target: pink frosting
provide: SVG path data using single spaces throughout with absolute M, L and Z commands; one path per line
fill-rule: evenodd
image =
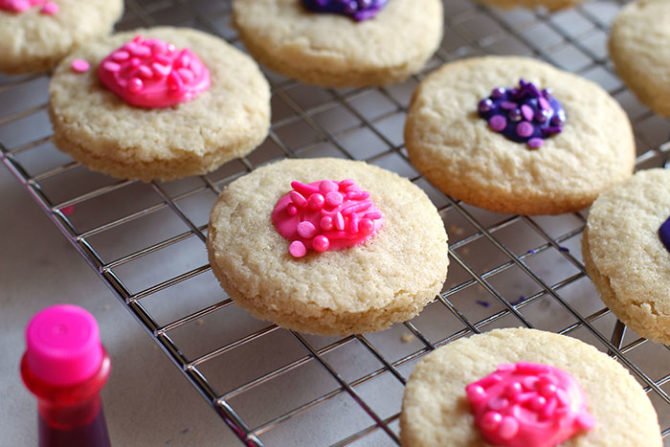
M 19 13 L 27 10 L 35 6 L 44 4 L 46 0 L 0 0 L 0 10 Z
M 98 68 L 98 76 L 103 85 L 130 105 L 145 108 L 161 108 L 173 106 L 191 100 L 210 87 L 210 75 L 208 70 L 195 53 L 187 49 L 177 49 L 173 45 L 157 39 L 147 39 L 137 35 L 133 40 L 116 49 L 101 62 Z
M 521 362 L 513 365 L 500 365 L 495 372 L 466 386 L 466 393 L 476 425 L 487 442 L 500 447 L 554 447 L 582 432 L 592 429 L 595 424 L 594 418 L 588 411 L 584 394 L 575 380 L 569 373 L 548 365 Z
M 348 248 L 363 243 L 372 237 L 383 225 L 383 216 L 380 210 L 375 207 L 368 192 L 361 190 L 353 180 L 346 179 L 341 181 L 323 180 L 307 184 L 296 181 L 291 182 L 292 190 L 280 198 L 272 213 L 272 221 L 275 228 L 281 236 L 290 241 L 289 252 L 293 257 L 299 258 L 305 256 L 310 249 L 320 252 Z

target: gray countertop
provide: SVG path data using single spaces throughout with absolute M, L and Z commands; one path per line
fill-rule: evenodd
M 99 322 L 103 341 L 112 358 L 112 374 L 104 392 L 105 411 L 113 445 L 126 447 L 145 446 L 221 446 L 238 445 L 230 431 L 165 356 L 75 251 L 4 166 L 0 171 L 0 227 L 4 235 L 0 240 L 0 357 L 0 389 L 3 397 L 0 406 L 0 445 L 18 447 L 37 445 L 36 402 L 21 383 L 18 366 L 24 348 L 23 329 L 30 317 L 43 307 L 64 302 L 77 304 L 91 311 Z

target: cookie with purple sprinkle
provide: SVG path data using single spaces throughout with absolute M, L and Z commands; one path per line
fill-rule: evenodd
M 249 52 L 258 60 L 276 72 L 303 82 L 328 87 L 353 87 L 382 85 L 401 81 L 418 72 L 437 49 L 441 40 L 443 27 L 443 9 L 441 0 L 233 0 L 233 19 L 240 36 Z
M 591 208 L 582 241 L 582 252 L 587 271 L 599 291 L 603 301 L 617 316 L 622 322 L 642 336 L 666 344 L 670 343 L 670 233 L 670 170 L 652 169 L 638 172 L 626 182 L 600 196 Z
M 411 161 L 433 184 L 452 197 L 492 211 L 519 214 L 557 214 L 581 209 L 591 204 L 600 193 L 630 177 L 634 168 L 635 146 L 631 125 L 625 113 L 614 99 L 596 84 L 537 60 L 519 57 L 482 57 L 447 64 L 427 77 L 414 93 L 405 128 L 405 141 Z

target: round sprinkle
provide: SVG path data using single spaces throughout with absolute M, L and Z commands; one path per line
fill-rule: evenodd
M 59 5 L 53 2 L 49 1 L 44 4 L 40 10 L 40 13 L 46 15 L 54 15 L 58 13 L 59 11 Z
M 330 180 L 324 180 L 319 184 L 319 188 L 322 193 L 327 195 L 327 193 L 332 192 L 338 191 L 338 184 Z
M 300 241 L 293 241 L 289 246 L 289 252 L 292 256 L 296 258 L 300 258 L 305 256 L 307 252 L 307 250 L 304 244 Z
M 333 226 L 333 221 L 332 217 L 328 216 L 323 216 L 320 221 L 320 228 L 325 231 L 329 231 L 332 230 Z
M 504 417 L 499 427 L 498 432 L 501 438 L 508 440 L 514 438 L 518 432 L 519 428 L 519 423 L 515 418 L 511 417 Z
M 144 85 L 142 80 L 138 78 L 133 78 L 128 82 L 128 87 L 129 91 L 133 92 L 137 92 L 141 90 L 142 90 Z
M 522 120 L 522 114 L 520 110 L 518 109 L 513 109 L 515 110 L 511 110 L 508 115 L 509 119 L 514 122 L 518 122 Z
M 371 234 L 374 230 L 374 224 L 371 219 L 364 218 L 360 220 L 358 227 L 359 232 L 363 234 L 364 235 Z
M 317 235 L 312 242 L 312 246 L 316 252 L 323 252 L 327 250 L 330 246 L 330 242 L 328 238 L 326 236 L 322 235 Z
M 498 87 L 500 88 L 496 88 L 491 91 L 490 96 L 494 99 L 499 99 L 503 97 L 505 95 L 506 91 L 504 88 Z
M 544 140 L 541 138 L 531 138 L 528 142 L 528 146 L 533 149 L 537 149 L 541 147 L 544 143 Z
M 485 414 L 481 424 L 488 430 L 495 430 L 501 423 L 503 418 L 501 414 L 493 411 L 490 411 Z
M 71 70 L 76 73 L 82 73 L 87 72 L 90 68 L 90 66 L 89 62 L 83 59 L 74 59 L 71 64 Z
M 289 216 L 293 216 L 297 215 L 298 210 L 296 206 L 292 204 L 287 207 L 287 214 L 288 212 Z
M 306 239 L 310 239 L 314 237 L 317 232 L 316 228 L 311 222 L 307 221 L 302 221 L 297 226 L 297 232 L 299 236 Z
M 490 111 L 493 109 L 494 105 L 493 101 L 487 98 L 482 100 L 479 103 L 478 108 L 480 112 L 485 113 Z
M 500 107 L 505 110 L 513 110 L 517 108 L 517 107 L 516 103 L 509 101 L 502 101 L 504 102 L 500 103 Z
M 525 137 L 523 138 L 529 137 L 533 134 L 534 130 L 533 125 L 526 121 L 523 121 L 517 125 L 516 130 L 517 134 L 521 137 Z
M 507 124 L 507 120 L 504 116 L 500 115 L 495 115 L 489 119 L 488 123 L 491 129 L 496 132 L 500 132 L 506 128 Z
M 330 207 L 335 207 L 339 205 L 343 202 L 343 195 L 340 193 L 336 191 L 331 191 L 326 194 L 325 200 L 326 204 Z
M 308 207 L 313 210 L 319 210 L 324 207 L 325 200 L 324 196 L 322 194 L 318 193 L 314 193 L 312 194 L 311 194 L 308 200 Z

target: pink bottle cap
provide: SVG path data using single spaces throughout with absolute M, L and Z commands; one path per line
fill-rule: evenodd
M 26 341 L 27 345 L 26 358 L 27 364 L 33 374 L 38 378 L 51 384 L 64 386 L 71 385 L 84 381 L 92 377 L 99 369 L 103 360 L 103 350 L 100 339 L 98 326 L 94 317 L 87 311 L 80 307 L 72 305 L 55 305 L 39 312 L 31 320 L 26 330 Z

